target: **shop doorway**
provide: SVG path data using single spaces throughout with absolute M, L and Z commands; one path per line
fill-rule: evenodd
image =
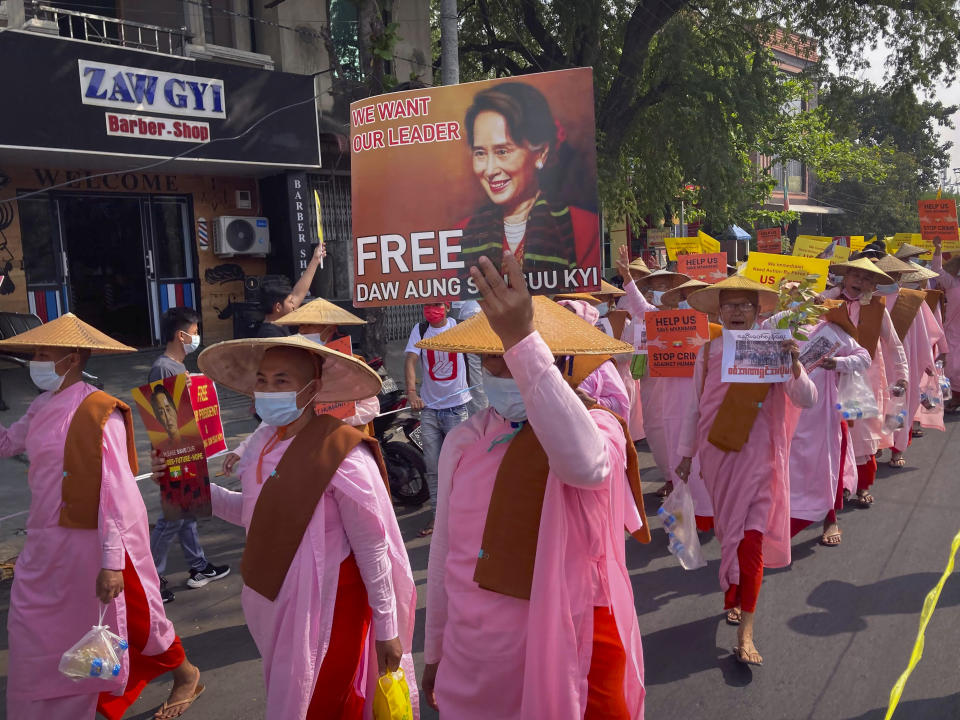
M 154 345 L 148 290 L 144 222 L 141 199 L 135 197 L 111 196 L 64 196 L 59 199 L 61 230 L 67 260 L 69 303 L 71 311 L 95 327 L 102 329 L 118 340 L 135 348 Z

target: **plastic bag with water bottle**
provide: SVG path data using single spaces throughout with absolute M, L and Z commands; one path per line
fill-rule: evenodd
M 74 680 L 89 679 L 98 679 L 109 681 L 119 676 L 122 668 L 122 655 L 128 648 L 127 641 L 110 631 L 103 621 L 107 606 L 101 605 L 99 624 L 94 626 L 72 647 L 63 654 L 58 666 L 60 673 Z
M 835 406 L 844 420 L 853 421 L 879 417 L 880 413 L 874 394 L 863 373 L 859 372 L 840 374 L 838 382 L 838 400 Z
M 884 430 L 888 433 L 893 433 L 905 427 L 907 423 L 907 400 L 905 390 L 896 385 L 892 385 L 887 389 L 886 394 L 884 421 Z
M 657 511 L 669 539 L 668 550 L 676 556 L 684 570 L 698 569 L 705 566 L 706 562 L 703 557 L 697 532 L 693 500 L 686 482 L 679 480 L 673 482 L 673 490 Z

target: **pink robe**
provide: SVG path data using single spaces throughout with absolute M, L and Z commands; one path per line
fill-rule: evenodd
M 906 354 L 894 328 L 888 312 L 884 310 L 878 344 L 866 376 L 867 383 L 873 389 L 880 415 L 876 418 L 855 421 L 850 431 L 850 439 L 855 458 L 857 464 L 864 464 L 881 449 L 892 446 L 892 437 L 883 430 L 884 415 L 888 406 L 886 396 L 888 387 L 901 380 L 908 380 L 908 368 Z M 859 301 L 850 301 L 842 296 L 842 288 L 838 287 L 825 291 L 824 296 L 828 298 L 845 300 L 849 317 L 854 327 L 859 323 L 860 307 Z
M 630 368 L 633 358 L 631 354 L 629 361 L 623 365 L 618 364 L 631 407 L 630 414 L 627 420 L 632 442 L 636 442 L 647 438 L 643 420 L 642 401 L 640 395 L 640 380 L 634 379 Z M 625 327 L 622 340 L 632 345 L 636 348 L 639 340 L 638 336 L 642 329 L 642 325 L 631 318 L 630 324 Z M 618 304 L 618 309 L 628 310 L 626 298 L 622 297 Z
M 245 585 L 241 597 L 246 623 L 262 656 L 266 690 L 266 720 L 297 720 L 305 717 L 329 642 L 341 563 L 353 552 L 373 611 L 365 672 L 357 689 L 366 697 L 364 718 L 372 718 L 372 702 L 378 674 L 374 639 L 387 640 L 399 636 L 405 652 L 402 665 L 410 688 L 416 718 L 419 712 L 414 671 L 410 654 L 416 605 L 416 591 L 404 545 L 389 498 L 371 451 L 361 444 L 346 456 L 319 502 L 276 599 L 271 601 Z M 243 491 L 237 493 L 211 483 L 214 515 L 248 529 L 262 485 L 257 482 L 257 464 L 261 451 L 276 429 L 263 424 L 250 438 L 238 468 Z M 263 457 L 262 472 L 265 479 L 275 469 L 291 440 L 280 441 Z
M 665 481 L 674 482 L 678 481 L 675 471 L 682 457 L 678 451 L 677 441 L 694 392 L 693 378 L 655 378 L 647 376 L 639 381 L 644 411 L 644 426 L 648 444 Z M 693 457 L 688 483 L 688 487 L 694 502 L 695 515 L 707 517 L 713 516 L 713 505 L 703 480 L 698 457 Z M 625 306 L 635 319 L 637 325 L 644 323 L 645 314 L 660 309 L 647 301 L 632 282 L 626 286 L 627 293 Z
M 129 673 L 129 656 L 124 654 L 122 671 L 116 679 L 75 681 L 60 674 L 57 668 L 61 656 L 98 622 L 101 605 L 95 593 L 99 569 L 123 570 L 128 555 L 143 586 L 150 612 L 150 631 L 144 655 L 156 655 L 168 650 L 175 637 L 174 628 L 166 618 L 159 592 L 159 581 L 150 551 L 148 515 L 128 463 L 125 426 L 119 412 L 112 413 L 103 432 L 101 499 L 98 530 L 68 529 L 59 526 L 65 438 L 71 421 L 81 402 L 97 389 L 84 383 L 76 383 L 57 393 L 46 392 L 35 399 L 25 415 L 8 429 L 0 429 L 0 456 L 9 457 L 25 451 L 29 458 L 28 482 L 31 493 L 26 542 L 18 559 L 11 594 L 8 630 L 10 650 L 6 716 L 12 720 L 93 720 L 99 692 L 122 693 Z M 104 620 L 117 635 L 127 637 L 127 617 L 123 593 L 110 602 Z
M 626 654 L 625 695 L 631 718 L 643 718 L 643 656 L 631 584 L 624 562 L 625 440 L 620 424 L 605 410 L 587 410 L 561 378 L 547 346 L 535 332 L 504 354 L 524 398 L 530 424 L 535 428 L 550 462 L 530 601 L 483 590 L 472 580 L 495 478 L 508 443 L 493 443 L 514 430 L 493 408 L 477 414 L 448 435 L 440 456 L 437 516 L 430 549 L 424 661 L 439 664 L 435 690 L 441 716 L 463 720 L 580 720 L 584 714 L 592 649 L 594 607 L 611 607 Z
M 817 390 L 818 401 L 816 405 L 801 412 L 794 432 L 789 461 L 790 517 L 811 521 L 820 521 L 834 507 L 841 468 L 847 469 L 844 464 L 846 458 L 840 456 L 842 435 L 841 425 L 842 419 L 837 409 L 839 375 L 866 371 L 870 364 L 870 354 L 842 329 L 827 322 L 807 330 L 807 336 L 814 340 L 821 328 L 830 327 L 843 344 L 831 354 L 837 362 L 836 371 L 817 367 L 809 375 Z M 849 476 L 854 479 L 855 473 L 851 470 Z
M 943 321 L 946 343 L 951 349 L 948 353 L 945 364 L 946 375 L 950 380 L 955 392 L 960 393 L 960 279 L 944 270 L 942 266 L 942 255 L 934 254 L 930 269 L 939 273 L 936 283 L 939 288 L 945 292 L 946 307 Z
M 788 484 L 788 467 L 791 439 L 800 408 L 813 407 L 817 401 L 817 388 L 803 370 L 800 375 L 785 382 L 772 384 L 744 446 L 739 452 L 726 452 L 714 446 L 707 439 L 714 420 L 727 390 L 727 384 L 720 381 L 723 343 L 718 339 L 707 346 L 710 350 L 709 367 L 704 381 L 704 349 L 699 352 L 695 368 L 694 387 L 703 391 L 694 393 L 679 439 L 679 453 L 684 457 L 700 456 L 701 472 L 713 502 L 715 531 L 721 546 L 720 583 L 723 590 L 740 581 L 738 547 L 747 529 L 763 532 L 763 563 L 765 567 L 784 567 L 790 563 L 790 492 Z
M 900 430 L 894 432 L 891 445 L 901 451 L 905 451 L 908 445 L 913 419 L 919 419 L 921 384 L 925 377 L 934 372 L 937 353 L 934 348 L 945 339 L 943 332 L 926 302 L 922 302 L 916 316 L 907 331 L 902 342 L 908 365 L 907 402 L 907 416 L 908 420 Z M 894 305 L 897 295 L 893 294 L 885 297 L 889 311 Z

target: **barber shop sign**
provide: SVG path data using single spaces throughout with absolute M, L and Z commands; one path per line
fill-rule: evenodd
M 104 113 L 107 135 L 187 142 L 207 142 L 210 138 L 209 123 L 190 120 L 172 120 L 167 118 L 129 114 L 133 112 L 149 111 L 166 115 L 215 119 L 226 119 L 226 97 L 223 82 L 217 79 L 103 63 L 78 59 L 81 98 L 83 104 L 123 109 L 128 113 L 110 112 Z

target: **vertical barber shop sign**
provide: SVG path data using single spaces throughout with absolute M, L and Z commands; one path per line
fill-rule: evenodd
M 312 253 L 307 212 L 308 202 L 310 195 L 307 184 L 307 177 L 305 173 L 287 173 L 287 193 L 289 201 L 293 267 L 293 280 L 298 279 L 306 268 Z

